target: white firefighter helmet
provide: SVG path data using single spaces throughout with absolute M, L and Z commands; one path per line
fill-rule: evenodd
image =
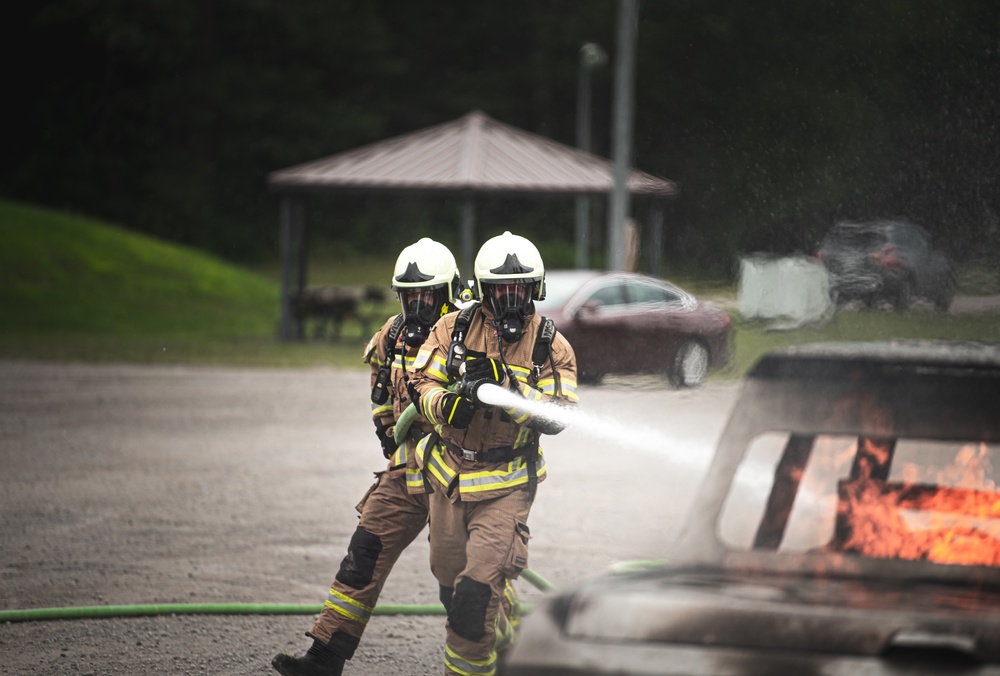
M 475 297 L 483 301 L 483 284 L 516 283 L 528 283 L 532 285 L 531 300 L 544 300 L 544 264 L 537 248 L 532 242 L 521 236 L 506 231 L 501 235 L 488 239 L 481 247 L 474 262 Z
M 425 237 L 403 249 L 397 259 L 394 270 L 391 288 L 398 293 L 409 289 L 443 287 L 447 290 L 447 298 L 450 304 L 454 305 L 461 290 L 460 276 L 454 256 L 446 246 L 427 237 Z

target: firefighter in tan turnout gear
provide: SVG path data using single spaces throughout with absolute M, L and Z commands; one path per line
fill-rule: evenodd
M 363 357 L 372 368 L 372 412 L 378 440 L 389 463 L 387 469 L 376 474 L 376 482 L 358 505 L 360 520 L 318 619 L 306 634 L 315 640 L 302 658 L 281 654 L 274 657 L 271 665 L 284 676 L 336 676 L 342 673 L 344 662 L 353 656 L 387 577 L 401 553 L 427 524 L 428 504 L 423 478 L 415 463 L 414 450 L 416 441 L 433 428 L 420 416 L 416 417 L 397 446 L 394 427 L 412 400 L 406 383 L 418 350 L 435 322 L 444 314 L 454 309 L 462 288 L 455 260 L 447 247 L 426 237 L 402 250 L 395 265 L 392 286 L 401 301 L 402 313 L 389 319 L 368 344 Z
M 546 478 L 546 468 L 539 444 L 540 435 L 558 433 L 563 427 L 551 417 L 533 415 L 529 402 L 577 403 L 576 362 L 572 348 L 551 323 L 535 314 L 533 301 L 544 297 L 544 265 L 536 247 L 528 239 L 506 232 L 482 245 L 475 261 L 475 295 L 481 302 L 442 317 L 421 347 L 411 379 L 420 396 L 420 408 L 435 430 L 416 445 L 416 461 L 431 484 L 430 509 L 431 568 L 441 587 L 441 598 L 448 612 L 445 674 L 488 675 L 496 673 L 498 650 L 511 642 L 513 630 L 503 602 L 513 580 L 527 567 L 529 531 L 527 520 L 537 484 Z M 515 395 L 498 406 L 483 400 L 486 384 L 496 385 Z

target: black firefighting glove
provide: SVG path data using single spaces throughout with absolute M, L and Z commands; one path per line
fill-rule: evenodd
M 474 357 L 469 359 L 465 362 L 465 369 L 466 377 L 471 381 L 487 380 L 499 384 L 504 384 L 506 377 L 505 371 L 502 363 L 496 359 L 485 357 L 478 358 Z
M 446 423 L 450 426 L 457 429 L 464 429 L 468 427 L 471 422 L 476 409 L 473 403 L 468 399 L 453 393 L 449 392 L 442 396 L 442 407 Z
M 382 448 L 383 455 L 389 460 L 398 448 L 394 438 L 394 423 L 387 424 L 376 420 L 376 433 Z
M 486 385 L 498 385 L 498 383 L 487 378 L 485 378 L 467 384 L 464 390 L 465 394 L 470 398 L 475 406 L 481 408 L 494 405 L 492 403 L 486 402 L 481 399 L 479 393 L 481 386 Z

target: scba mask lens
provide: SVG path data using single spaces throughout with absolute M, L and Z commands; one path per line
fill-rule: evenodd
M 400 298 L 404 320 L 403 337 L 406 343 L 411 346 L 418 346 L 423 343 L 429 334 L 431 328 L 440 316 L 443 303 L 443 294 L 441 289 L 430 289 L 423 288 L 408 290 L 400 293 Z
M 487 284 L 489 293 L 487 297 L 494 315 L 494 323 L 502 338 L 508 342 L 514 342 L 521 337 L 531 301 L 531 294 L 532 284 L 525 282 L 505 282 Z

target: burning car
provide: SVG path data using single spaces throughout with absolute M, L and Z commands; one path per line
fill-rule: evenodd
M 675 548 L 663 566 L 611 575 L 553 595 L 527 616 L 504 676 L 610 674 L 1000 674 L 1000 495 L 993 466 L 1000 448 L 1000 344 L 891 342 L 864 344 L 833 344 L 791 348 L 765 355 L 748 374 Z

